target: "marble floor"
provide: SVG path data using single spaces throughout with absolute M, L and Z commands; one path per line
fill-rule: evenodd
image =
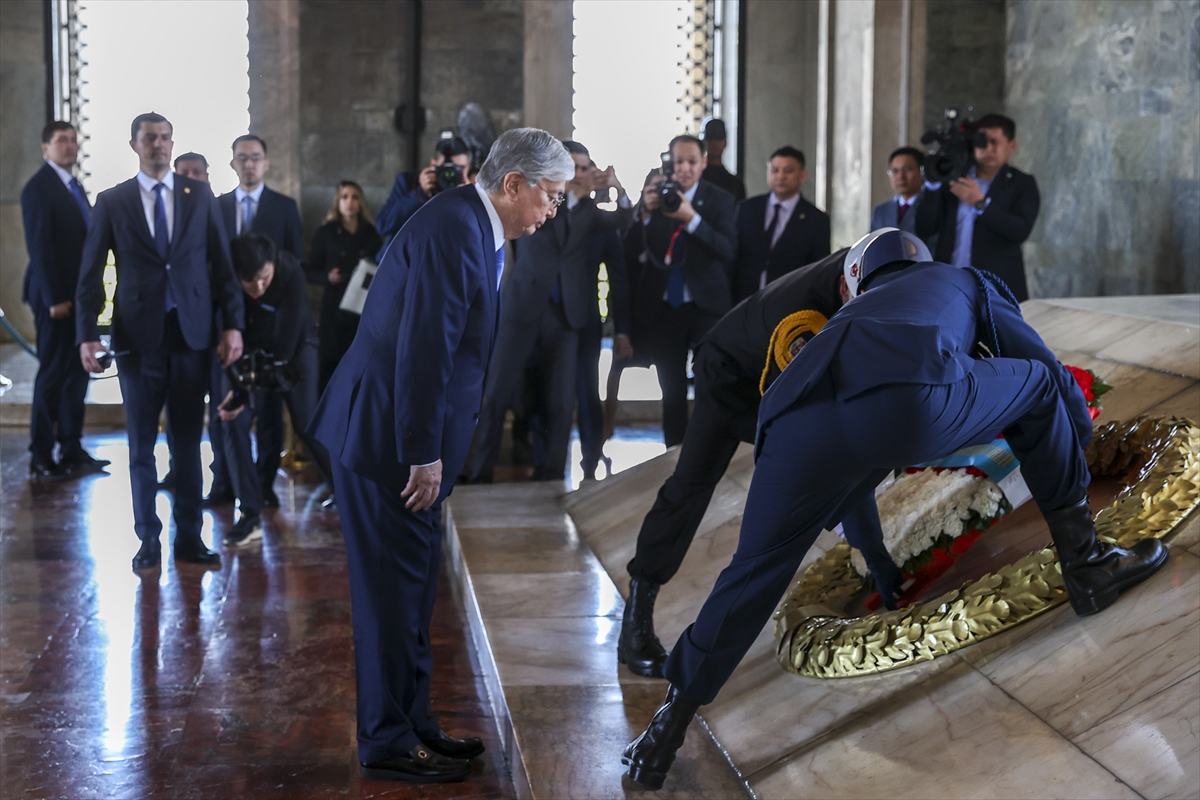
M 667 796 L 853 797 L 1181 797 L 1200 797 L 1200 513 L 1170 540 L 1171 559 L 1163 570 L 1101 615 L 1079 619 L 1066 605 L 980 644 L 919 666 L 864 678 L 823 681 L 786 674 L 775 660 L 773 632 L 768 625 L 716 701 L 702 710 L 703 725 L 695 724 L 662 793 Z M 470 487 L 451 498 L 449 541 L 454 576 L 464 586 L 469 624 L 485 658 L 484 670 L 519 794 L 532 797 L 621 796 L 636 793 L 618 764 L 621 745 L 648 721 L 665 687 L 636 677 L 616 665 L 615 638 L 636 533 L 657 489 L 673 468 L 673 451 L 607 479 L 569 492 L 550 486 Z M 1105 398 L 1104 422 L 1145 413 L 1200 417 L 1200 321 L 1189 323 L 1196 300 L 1130 299 L 1100 309 L 1041 300 L 1025 304 L 1025 314 L 1065 362 L 1092 368 L 1117 388 Z M 721 484 L 679 574 L 661 592 L 655 617 L 661 637 L 670 644 L 690 621 L 734 549 L 752 465 L 749 447 L 742 447 Z M 824 533 L 808 560 L 837 540 Z

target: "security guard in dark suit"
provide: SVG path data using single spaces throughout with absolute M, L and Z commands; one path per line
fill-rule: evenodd
M 660 677 L 667 655 L 653 631 L 653 605 L 661 585 L 667 583 L 679 569 L 717 485 L 741 442 L 753 442 L 762 394 L 801 349 L 841 307 L 848 295 L 843 275 L 844 248 L 818 262 L 789 273 L 740 303 L 709 332 L 695 353 L 695 406 L 674 472 L 661 489 L 639 532 L 636 554 L 626 567 L 631 579 L 618 647 L 618 660 L 639 676 Z M 872 537 L 860 536 L 852 520 L 844 528 L 852 544 L 865 554 L 886 603 L 895 606 L 886 588 L 898 589 L 902 577 L 885 550 Z
M 755 446 L 756 466 L 744 513 L 739 546 L 693 623 L 683 632 L 663 670 L 671 684 L 666 701 L 646 731 L 624 751 L 631 778 L 653 788 L 660 787 L 697 707 L 712 701 L 763 628 L 819 531 L 841 521 L 852 508 L 874 507 L 874 488 L 892 469 L 941 457 L 962 447 L 989 442 L 1001 430 L 1021 462 L 1024 478 L 1048 525 L 1056 548 L 1069 600 L 1078 615 L 1098 613 L 1116 600 L 1118 592 L 1147 578 L 1169 558 L 1163 542 L 1149 538 L 1127 550 L 1097 539 L 1088 505 L 1089 472 L 1082 452 L 1093 431 L 1085 400 L 1073 378 L 1025 321 L 1003 282 L 988 273 L 929 261 L 914 263 L 916 251 L 909 234 L 885 228 L 867 235 L 848 254 L 843 272 L 853 298 L 800 353 L 763 397 Z

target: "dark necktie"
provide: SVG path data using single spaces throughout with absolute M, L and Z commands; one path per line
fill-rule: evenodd
M 240 230 L 241 234 L 250 232 L 255 210 L 254 204 L 254 200 L 251 196 L 247 195 L 242 198 L 243 209 L 241 229 Z
M 76 179 L 72 177 L 69 184 L 69 188 L 77 203 L 84 218 L 85 224 L 90 224 L 90 209 L 78 183 Z
M 903 221 L 907 212 L 909 208 L 909 205 L 901 202 L 900 201 L 897 213 L 897 224 Z
M 685 284 L 681 267 L 674 267 L 669 274 L 667 297 L 669 305 L 673 308 L 679 308 L 685 303 Z M 667 251 L 668 265 L 678 260 L 678 255 L 676 251 L 677 244 L 682 235 L 683 223 L 679 221 L 674 221 L 674 228 Z
M 160 182 L 154 186 L 155 197 L 154 221 L 155 225 L 154 236 L 156 249 L 161 258 L 166 261 L 169 250 L 169 236 L 167 216 L 163 196 L 164 184 Z M 176 307 L 169 280 L 169 271 L 171 267 L 167 264 L 168 278 L 166 289 L 166 311 L 169 312 Z
M 782 205 L 777 202 L 774 206 L 774 212 L 766 233 L 767 234 L 769 249 L 773 249 L 775 241 L 775 236 L 782 210 Z

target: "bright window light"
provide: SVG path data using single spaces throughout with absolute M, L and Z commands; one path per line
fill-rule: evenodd
M 248 0 L 81 0 L 79 7 L 83 64 L 80 75 L 84 119 L 81 128 L 88 138 L 83 147 L 83 168 L 89 173 L 84 186 L 94 199 L 96 194 L 134 176 L 138 168 L 137 155 L 129 148 L 130 124 L 137 114 L 154 111 L 166 117 L 174 125 L 174 157 L 193 150 L 209 160 L 212 189 L 218 195 L 237 186 L 237 177 L 229 166 L 231 140 L 248 131 Z

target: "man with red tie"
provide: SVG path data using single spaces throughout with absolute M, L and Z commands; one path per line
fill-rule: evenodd
M 877 205 L 873 210 L 871 222 L 871 231 L 887 227 L 894 227 L 906 232 L 915 233 L 916 209 L 921 195 L 922 185 L 922 168 L 924 157 L 920 150 L 908 146 L 898 148 L 892 152 L 889 158 L 887 171 L 890 184 L 895 196 Z

